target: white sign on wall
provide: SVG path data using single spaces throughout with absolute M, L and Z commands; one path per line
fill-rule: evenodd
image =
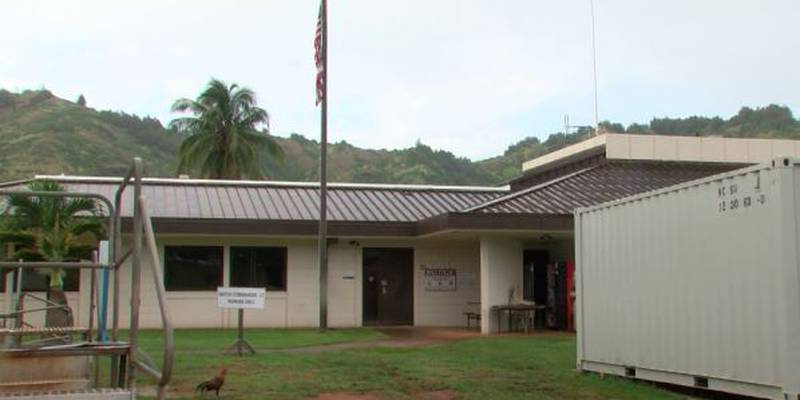
M 456 291 L 456 269 L 452 268 L 424 268 L 424 289 L 427 291 Z
M 217 291 L 218 299 L 218 307 L 222 308 L 237 309 L 263 309 L 265 305 L 266 292 L 265 288 L 251 288 L 229 287 L 218 287 Z

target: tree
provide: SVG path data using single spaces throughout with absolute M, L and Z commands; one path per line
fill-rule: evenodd
M 269 116 L 267 111 L 257 106 L 254 91 L 234 84 L 228 86 L 220 80 L 212 79 L 196 100 L 181 98 L 172 105 L 172 112 L 189 112 L 194 116 L 175 119 L 170 123 L 170 127 L 181 133 L 186 135 L 178 151 L 179 162 L 178 173 L 189 173 L 193 170 L 199 171 L 200 177 L 215 179 L 263 179 L 262 154 L 277 159 L 283 159 L 283 151 L 280 146 L 269 134 Z
M 649 125 L 642 124 L 638 123 L 634 123 L 630 125 L 629 125 L 625 132 L 627 133 L 636 134 L 649 134 L 651 133 Z
M 603 121 L 599 123 L 599 127 L 601 132 L 610 133 L 624 133 L 625 129 L 623 125 L 619 123 L 613 123 L 609 121 Z
M 86 107 L 87 103 L 85 98 L 83 94 L 81 94 L 75 103 L 82 107 Z
M 103 225 L 99 215 L 101 209 L 93 199 L 53 197 L 44 196 L 32 197 L 12 193 L 7 200 L 5 210 L 0 217 L 0 242 L 14 244 L 13 259 L 21 259 L 29 261 L 76 261 L 89 258 L 95 242 L 103 236 Z M 48 277 L 48 299 L 65 307 L 47 311 L 46 326 L 71 326 L 69 306 L 63 289 L 65 270 L 57 268 L 36 270 Z M 58 182 L 44 180 L 31 182 L 27 188 L 32 191 L 61 192 L 65 190 Z

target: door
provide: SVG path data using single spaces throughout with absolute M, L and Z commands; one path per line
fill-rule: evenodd
M 413 249 L 407 248 L 363 248 L 363 325 L 413 325 Z
M 537 250 L 526 250 L 523 254 L 523 298 L 528 301 L 533 301 L 541 305 L 546 305 L 548 301 L 547 294 L 547 265 L 549 261 L 549 256 L 547 251 Z

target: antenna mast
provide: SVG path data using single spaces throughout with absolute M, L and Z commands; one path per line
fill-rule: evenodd
M 595 31 L 595 17 L 594 0 L 590 0 L 591 19 L 592 57 L 593 76 L 594 96 L 594 133 L 596 136 L 599 132 L 599 123 L 598 100 L 597 66 L 596 36 Z

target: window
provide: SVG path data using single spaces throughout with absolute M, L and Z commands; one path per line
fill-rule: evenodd
M 164 280 L 166 289 L 170 291 L 215 291 L 217 287 L 222 285 L 223 265 L 223 247 L 215 246 L 165 246 L 165 265 Z
M 231 268 L 230 285 L 236 287 L 264 287 L 270 291 L 286 291 L 287 251 L 285 247 L 231 247 Z

